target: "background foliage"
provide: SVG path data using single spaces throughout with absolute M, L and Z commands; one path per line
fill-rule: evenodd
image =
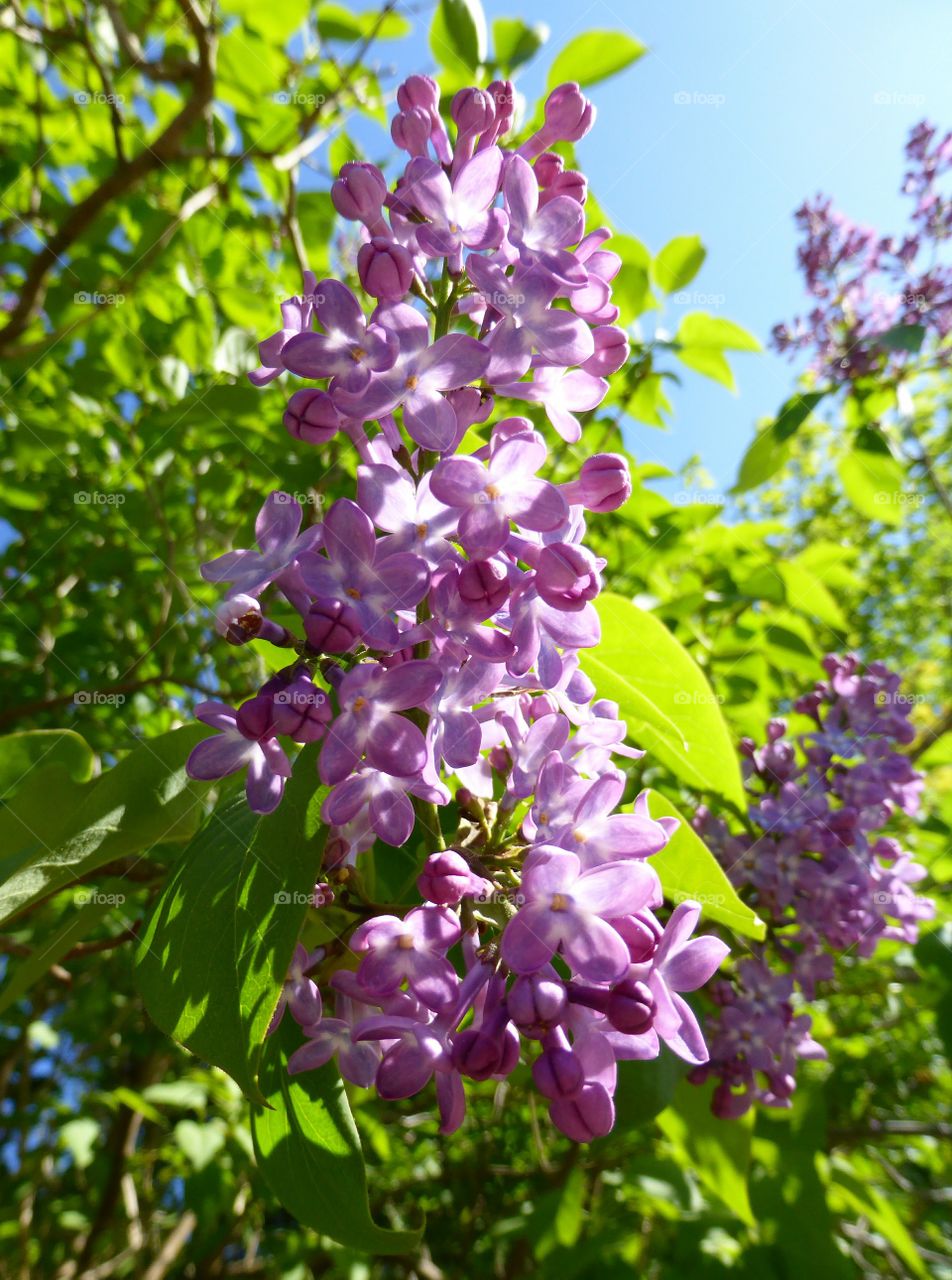
M 2 260 L 0 495 L 4 503 L 0 773 L 2 972 L 0 1272 L 14 1276 L 460 1276 L 722 1276 L 949 1276 L 947 1140 L 952 1026 L 952 938 L 939 926 L 912 951 L 888 943 L 868 965 L 847 965 L 815 1011 L 831 1062 L 806 1071 L 793 1113 L 718 1122 L 669 1057 L 631 1069 L 619 1090 L 619 1122 L 611 1138 L 581 1150 L 553 1135 L 514 1075 L 504 1086 L 483 1085 L 466 1129 L 445 1143 L 425 1110 L 352 1098 L 367 1165 L 357 1162 L 345 1105 L 304 1111 L 327 1128 L 323 1147 L 279 1126 L 297 1100 L 260 1041 L 273 951 L 294 942 L 305 912 L 267 915 L 275 884 L 313 883 L 314 860 L 274 861 L 289 837 L 252 819 L 242 838 L 267 854 L 249 877 L 226 829 L 200 828 L 215 796 L 185 780 L 190 704 L 211 692 L 227 698 L 263 675 L 255 655 L 216 646 L 198 564 L 244 538 L 265 491 L 282 486 L 310 504 L 311 518 L 353 483 L 347 448 L 302 451 L 281 429 L 282 386 L 255 392 L 242 376 L 303 268 L 347 273 L 354 247 L 332 216 L 329 177 L 348 158 L 387 159 L 378 125 L 394 85 L 386 48 L 424 23 L 445 91 L 546 59 L 550 78 L 592 85 L 637 63 L 645 49 L 624 32 L 584 32 L 561 50 L 544 46 L 544 28 L 515 17 L 487 26 L 477 0 L 356 12 L 338 3 L 136 0 L 121 4 L 11 4 L 0 17 L 0 160 Z M 913 839 L 942 904 L 952 862 L 952 701 L 942 667 L 949 639 L 948 372 L 924 356 L 912 414 L 897 417 L 895 389 L 882 380 L 836 393 L 805 384 L 758 430 L 732 495 L 714 492 L 699 461 L 677 478 L 632 458 L 637 490 L 623 511 L 594 525 L 613 574 L 594 675 L 650 752 L 639 777 L 681 808 L 743 805 L 733 745 L 815 680 L 823 652 L 852 646 L 897 666 L 917 700 L 915 755 L 929 774 L 928 819 Z M 662 426 L 671 378 L 704 376 L 732 388 L 734 354 L 757 351 L 757 340 L 724 317 L 693 312 L 667 333 L 664 303 L 703 270 L 704 245 L 693 235 L 646 247 L 624 227 L 612 243 L 625 262 L 615 290 L 635 340 L 631 361 L 585 434 L 586 449 L 625 449 L 625 420 Z M 174 887 L 216 860 L 200 920 L 178 918 Z M 667 870 L 667 889 L 701 892 L 714 864 L 689 854 Z M 719 917 L 739 951 L 757 926 L 729 901 Z M 611 614 L 638 608 L 643 653 L 617 638 Z M 280 812 L 302 842 L 314 837 L 307 799 Z M 231 951 L 225 925 L 235 918 L 266 946 Z M 277 1119 L 249 1106 L 235 1081 L 278 1102 Z M 166 885 L 169 913 L 149 935 L 144 924 Z M 555 476 L 576 469 L 579 451 L 563 445 Z M 177 1047 L 148 1018 L 143 1004 L 197 1056 Z M 230 994 L 219 1008 L 208 1000 L 209 974 Z M 346 1186 L 347 1222 L 325 1192 Z

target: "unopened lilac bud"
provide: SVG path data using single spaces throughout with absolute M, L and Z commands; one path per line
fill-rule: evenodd
M 458 588 L 460 596 L 475 618 L 481 621 L 497 613 L 508 597 L 510 589 L 506 566 L 495 560 L 474 560 L 468 562 L 459 573 Z
M 493 97 L 487 92 L 471 86 L 458 91 L 452 101 L 451 114 L 460 135 L 478 135 L 489 129 L 494 124 L 496 112 Z
M 535 586 L 541 598 L 552 607 L 564 611 L 578 611 L 598 594 L 601 586 L 598 565 L 594 556 L 588 549 L 578 544 L 564 543 L 554 543 L 544 547 L 539 556 L 536 571 Z
M 492 97 L 495 110 L 494 138 L 498 138 L 509 130 L 515 112 L 515 88 L 513 82 L 509 80 L 501 81 L 497 80 L 490 83 L 486 91 Z
M 544 190 L 550 187 L 564 170 L 564 160 L 557 152 L 545 151 L 535 160 L 533 168 L 540 188 Z
M 594 105 L 582 94 L 578 84 L 574 82 L 567 82 L 554 89 L 547 98 L 544 108 L 546 129 L 556 141 L 576 142 L 586 135 L 594 123 L 596 112 Z
M 642 1034 L 651 1027 L 656 1011 L 656 1006 L 652 993 L 646 983 L 638 980 L 625 979 L 614 987 L 609 994 L 606 1012 L 609 1020 L 615 1029 L 625 1034 L 637 1035 Z
M 340 175 L 331 188 L 331 198 L 337 212 L 346 219 L 371 224 L 376 223 L 380 217 L 381 208 L 388 190 L 386 180 L 378 167 L 370 163 L 350 162 L 343 165 Z
M 215 610 L 215 623 L 217 631 L 232 645 L 242 645 L 249 642 L 259 634 L 264 620 L 259 603 L 255 598 L 244 594 L 240 594 L 221 602 Z
M 439 111 L 440 91 L 437 82 L 432 78 L 423 74 L 410 75 L 397 89 L 397 104 L 404 112 L 414 107 L 422 108 L 430 112 Z
M 413 262 L 411 254 L 404 246 L 383 237 L 374 237 L 359 250 L 357 258 L 358 273 L 362 285 L 368 294 L 382 301 L 400 301 L 406 296 L 413 282 Z
M 644 911 L 612 921 L 612 925 L 624 940 L 628 948 L 632 964 L 644 963 L 651 959 L 663 934 L 663 930 L 659 922 L 650 911 Z
M 431 118 L 428 112 L 421 108 L 415 107 L 395 115 L 391 123 L 391 136 L 396 146 L 413 157 L 426 155 L 432 127 Z
M 608 377 L 615 373 L 627 363 L 630 352 L 629 336 L 619 327 L 612 325 L 602 325 L 595 328 L 592 333 L 596 352 L 581 365 L 585 371 L 595 376 Z
M 319 882 L 315 884 L 311 900 L 312 906 L 317 909 L 331 905 L 335 900 L 335 893 L 331 886 L 325 882 Z
M 568 1004 L 565 986 L 557 976 L 538 972 L 516 978 L 507 996 L 507 1005 L 510 1017 L 521 1033 L 529 1037 L 539 1039 L 561 1023 Z
M 244 703 L 236 712 L 236 724 L 243 736 L 254 741 L 275 736 L 276 731 L 273 701 L 271 694 L 259 694 Z
M 568 1138 L 578 1142 L 590 1142 L 609 1133 L 614 1125 L 615 1113 L 613 1100 L 605 1086 L 598 1082 L 586 1083 L 576 1096 L 566 1100 L 552 1103 L 549 1109 L 550 1119 Z
M 586 203 L 588 184 L 584 174 L 575 170 L 566 170 L 556 176 L 551 185 L 540 195 L 540 207 L 559 196 L 566 196 L 582 206 Z
M 314 388 L 304 388 L 294 393 L 287 404 L 283 419 L 284 426 L 292 437 L 317 445 L 327 443 L 337 434 L 341 421 L 340 414 L 327 391 Z
M 308 676 L 302 674 L 284 688 L 273 695 L 273 706 L 274 720 L 277 731 L 290 737 L 297 742 L 304 743 L 317 741 L 323 736 L 326 726 L 333 719 L 327 695 L 311 681 Z
M 310 607 L 303 620 L 305 633 L 311 647 L 317 652 L 330 653 L 345 653 L 351 649 L 362 633 L 363 628 L 352 606 L 344 602 L 327 598 L 319 598 Z
M 614 511 L 624 504 L 631 495 L 631 477 L 627 461 L 620 454 L 594 454 L 584 460 L 578 480 L 562 486 L 562 492 L 569 503 L 585 506 L 587 510 L 599 513 Z
M 429 855 L 417 880 L 417 886 L 422 898 L 437 905 L 456 906 L 465 897 L 480 891 L 484 883 L 481 878 L 474 875 L 464 857 L 453 849 Z
M 572 1098 L 580 1092 L 585 1082 L 584 1069 L 577 1055 L 569 1048 L 548 1048 L 533 1062 L 532 1071 L 534 1083 L 542 1095 L 554 1101 Z
M 494 1028 L 486 1029 L 481 1027 L 467 1029 L 457 1034 L 454 1040 L 452 1051 L 452 1063 L 460 1073 L 477 1080 L 485 1080 L 498 1073 L 503 1064 L 505 1053 L 505 1046 L 501 1027 L 497 1032 Z

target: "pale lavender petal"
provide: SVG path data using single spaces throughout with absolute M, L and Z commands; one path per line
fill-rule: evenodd
M 432 473 L 430 486 L 431 492 L 440 502 L 452 507 L 470 506 L 475 496 L 483 492 L 489 480 L 486 468 L 476 459 L 469 457 L 452 457 L 440 461 Z
M 422 384 L 409 394 L 404 405 L 404 425 L 415 442 L 424 448 L 436 452 L 441 452 L 450 448 L 456 438 L 458 426 L 455 410 L 441 394 L 427 385 Z
M 422 660 L 412 660 L 400 664 L 386 672 L 377 694 L 377 703 L 393 710 L 404 710 L 422 706 L 439 687 L 443 677 L 440 667 L 434 662 Z
M 458 388 L 481 377 L 486 368 L 489 356 L 485 346 L 468 335 L 450 334 L 437 339 L 419 358 L 417 368 L 421 381 L 432 388 L 442 391 Z
M 627 946 L 618 933 L 605 921 L 594 915 L 578 916 L 573 912 L 561 933 L 562 951 L 567 961 L 580 977 L 596 983 L 612 982 L 622 977 L 630 966 L 630 958 Z
M 419 727 L 404 717 L 394 714 L 388 716 L 373 727 L 366 745 L 367 761 L 375 768 L 396 777 L 410 777 L 420 772 L 426 761 L 427 755 L 425 738 Z
M 522 882 L 523 893 L 532 901 L 544 900 L 547 906 L 552 895 L 559 893 L 574 893 L 574 887 L 580 875 L 580 861 L 574 853 L 551 846 L 537 846 L 526 860 Z
M 214 781 L 230 775 L 245 766 L 253 755 L 259 750 L 257 744 L 240 736 L 221 735 L 203 740 L 192 751 L 188 758 L 186 767 L 188 775 L 197 780 Z
M 718 968 L 730 950 L 726 943 L 711 935 L 704 935 L 685 944 L 664 962 L 664 978 L 672 991 L 693 991 L 706 983 Z
M 532 973 L 539 969 L 551 959 L 558 942 L 558 934 L 553 923 L 554 914 L 547 907 L 529 905 L 521 908 L 517 915 L 511 918 L 505 928 L 501 942 L 501 955 L 504 962 L 516 973 Z
M 479 152 L 462 166 L 456 178 L 453 188 L 454 202 L 460 222 L 466 227 L 493 202 L 499 187 L 503 161 L 503 155 L 498 147 L 492 146 Z
M 584 872 L 579 878 L 572 890 L 573 901 L 583 910 L 603 916 L 618 916 L 631 915 L 647 907 L 656 895 L 658 887 L 657 873 L 645 862 L 608 862 Z
M 520 480 L 519 488 L 506 494 L 507 509 L 512 518 L 523 527 L 536 531 L 550 531 L 560 528 L 568 517 L 568 505 L 559 490 L 547 481 L 534 478 Z

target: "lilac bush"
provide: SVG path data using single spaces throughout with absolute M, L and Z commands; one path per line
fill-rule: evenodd
M 712 1107 L 722 1116 L 742 1115 L 755 1101 L 778 1108 L 791 1105 L 798 1059 L 826 1057 L 811 1033 L 811 1018 L 796 1008 L 834 977 L 836 958 L 846 955 L 869 958 L 884 938 L 914 944 L 921 922 L 934 916 L 934 904 L 914 891 L 927 872 L 886 828 L 895 814 L 916 815 L 924 779 L 897 746 L 909 746 L 915 734 L 909 718 L 913 700 L 902 694 L 899 677 L 878 661 L 865 666 L 855 655 L 828 655 L 823 663 L 828 678 L 796 702 L 795 710 L 813 719 L 816 728 L 791 738 L 782 719 L 769 722 L 764 745 L 743 741 L 751 800 L 751 831 L 737 832 L 703 807 L 694 821 L 734 884 L 768 923 L 768 938 L 737 966 L 733 979 L 714 982 L 711 994 L 720 1010 L 710 1036 L 710 1060 L 691 1071 L 695 1083 L 717 1078 Z
M 437 85 L 413 75 L 399 88 L 392 137 L 410 158 L 392 188 L 373 164 L 346 163 L 331 193 L 339 215 L 361 224 L 358 297 L 342 281 L 305 276 L 302 295 L 283 304 L 281 329 L 262 343 L 258 385 L 285 371 L 314 383 L 291 394 L 283 423 L 294 439 L 321 445 L 340 435 L 358 454 L 356 500 L 340 499 L 302 535 L 300 506 L 290 494 L 272 493 L 258 521 L 258 551 L 233 551 L 204 567 L 208 580 L 230 584 L 218 627 L 233 645 L 263 638 L 293 649 L 295 660 L 239 708 L 203 703 L 197 715 L 220 732 L 194 749 L 189 771 L 210 779 L 248 768 L 247 801 L 260 814 L 277 807 L 292 766 L 284 742 L 318 742 L 326 838 L 323 875 L 334 884 L 334 920 L 349 919 L 336 944 L 296 956 L 284 1001 L 306 1038 L 289 1063 L 293 1073 L 336 1060 L 344 1077 L 387 1098 L 410 1097 L 434 1079 L 443 1132 L 453 1131 L 464 1119 L 463 1079 L 505 1078 L 525 1055 L 554 1123 L 574 1140 L 590 1140 L 611 1130 L 617 1060 L 655 1058 L 663 1041 L 693 1065 L 708 1057 L 701 1029 L 683 996 L 708 981 L 728 950 L 717 938 L 691 939 L 699 908 L 682 903 L 662 926 L 660 881 L 649 861 L 668 841 L 676 822 L 652 818 L 648 797 L 617 813 L 625 789 L 626 726 L 580 668 L 579 653 L 598 644 L 602 561 L 584 546 L 586 512 L 614 511 L 632 492 L 626 460 L 610 453 L 587 456 L 576 479 L 557 486 L 544 478 L 548 445 L 527 417 L 494 417 L 496 393 L 538 404 L 564 441 L 580 439 L 579 413 L 595 408 L 629 353 L 609 284 L 621 265 L 603 228 L 585 234 L 585 181 L 549 147 L 585 136 L 595 111 L 574 83 L 550 93 L 540 129 L 514 150 L 500 146 L 512 124 L 512 84 L 461 90 L 452 101 L 455 142 L 442 121 Z M 362 892 L 358 859 L 378 841 L 397 847 L 412 840 L 420 853 L 417 905 L 371 903 Z M 262 594 L 270 586 L 283 621 L 266 618 Z M 331 890 L 322 883 L 313 901 L 327 904 Z
M 773 346 L 780 352 L 810 351 L 812 371 L 840 385 L 869 374 L 899 375 L 912 361 L 918 346 L 903 335 L 935 338 L 937 363 L 947 364 L 950 352 L 944 342 L 952 331 L 952 268 L 939 258 L 952 233 L 952 195 L 946 190 L 952 167 L 952 133 L 941 134 L 925 120 L 912 129 L 906 148 L 907 169 L 902 188 L 914 201 L 910 230 L 902 237 L 882 236 L 876 229 L 853 222 L 824 196 L 804 203 L 795 215 L 803 238 L 797 258 L 814 305 L 808 315 L 773 328 Z

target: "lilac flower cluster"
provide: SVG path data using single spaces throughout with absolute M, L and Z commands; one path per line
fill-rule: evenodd
M 795 703 L 795 709 L 814 720 L 817 728 L 791 740 L 781 719 L 769 722 L 764 746 L 744 740 L 749 786 L 755 799 L 749 811 L 755 834 L 731 834 L 726 823 L 702 808 L 694 821 L 736 886 L 769 924 L 768 942 L 738 966 L 734 981 L 716 981 L 711 994 L 721 1010 L 712 1030 L 710 1062 L 692 1072 L 694 1082 L 718 1078 L 712 1106 L 720 1116 L 742 1115 L 756 1100 L 772 1106 L 789 1106 L 798 1059 L 825 1057 L 824 1049 L 812 1038 L 810 1016 L 793 1011 L 795 993 L 812 1000 L 818 984 L 833 979 L 835 957 L 849 953 L 868 959 L 882 939 L 915 942 L 920 921 L 933 917 L 935 905 L 912 889 L 927 873 L 884 828 L 896 813 L 917 814 L 924 779 L 894 744 L 908 745 L 915 736 L 909 718 L 912 702 L 901 694 L 899 677 L 878 661 L 864 667 L 856 656 L 827 656 L 823 662 L 828 678 Z
M 506 1078 L 526 1051 L 555 1125 L 575 1140 L 588 1140 L 611 1129 L 617 1060 L 655 1058 L 663 1041 L 692 1064 L 707 1059 L 702 1031 L 682 994 L 707 982 L 728 949 L 716 938 L 691 939 L 700 908 L 683 902 L 662 926 L 660 879 L 646 860 L 665 846 L 676 823 L 651 817 L 644 794 L 629 812 L 617 812 L 627 780 L 616 760 L 634 756 L 616 705 L 597 698 L 578 656 L 600 639 L 595 599 L 605 564 L 584 545 L 585 511 L 612 512 L 631 495 L 627 462 L 615 454 L 590 454 L 574 480 L 557 486 L 543 477 L 549 452 L 543 435 L 526 416 L 492 419 L 496 395 L 524 400 L 567 442 L 580 440 L 580 414 L 597 406 L 629 351 L 609 286 L 620 265 L 604 228 L 585 234 L 585 179 L 549 148 L 585 136 L 595 111 L 574 83 L 550 93 L 541 128 L 512 150 L 499 145 L 512 126 L 512 85 L 462 90 L 452 100 L 452 143 L 433 80 L 414 75 L 399 88 L 392 137 L 410 157 L 392 189 L 373 164 L 347 163 L 331 192 L 338 213 L 363 225 L 356 269 L 372 310 L 340 280 L 305 277 L 303 294 L 282 305 L 282 329 L 261 344 L 260 385 L 287 371 L 313 383 L 291 394 L 283 424 L 296 440 L 322 445 L 342 434 L 358 453 L 356 495 L 331 504 L 322 523 L 301 531 L 302 509 L 290 494 L 271 493 L 257 518 L 257 549 L 231 551 L 203 568 L 207 580 L 228 585 L 217 626 L 231 644 L 263 639 L 293 651 L 293 661 L 239 708 L 203 703 L 197 716 L 220 732 L 198 744 L 188 764 L 193 777 L 215 779 L 245 768 L 250 807 L 264 814 L 277 807 L 292 766 L 284 743 L 318 743 L 327 840 L 316 904 L 333 900 L 342 935 L 333 946 L 296 956 L 282 1002 L 306 1031 L 289 1069 L 310 1070 L 336 1056 L 343 1076 L 388 1098 L 408 1098 L 434 1078 L 444 1132 L 463 1119 L 463 1079 Z M 419 905 L 376 904 L 362 895 L 358 857 L 377 843 L 404 846 L 415 833 L 420 848 Z M 261 594 L 272 587 L 284 621 L 267 616 Z
M 909 165 L 902 189 L 915 200 L 910 232 L 900 239 L 880 235 L 875 229 L 852 222 L 823 196 L 804 204 L 794 216 L 804 238 L 798 250 L 798 261 L 815 304 L 807 316 L 773 328 L 773 345 L 779 352 L 807 350 L 813 354 L 811 368 L 820 376 L 841 384 L 871 373 L 900 373 L 909 361 L 910 345 L 890 338 L 895 331 L 912 325 L 941 341 L 952 332 L 952 266 L 937 259 L 952 233 L 952 195 L 942 188 L 952 172 L 952 132 L 940 137 L 933 125 L 923 121 L 911 131 L 905 154 Z M 948 351 L 940 346 L 935 352 L 937 360 L 948 361 Z

